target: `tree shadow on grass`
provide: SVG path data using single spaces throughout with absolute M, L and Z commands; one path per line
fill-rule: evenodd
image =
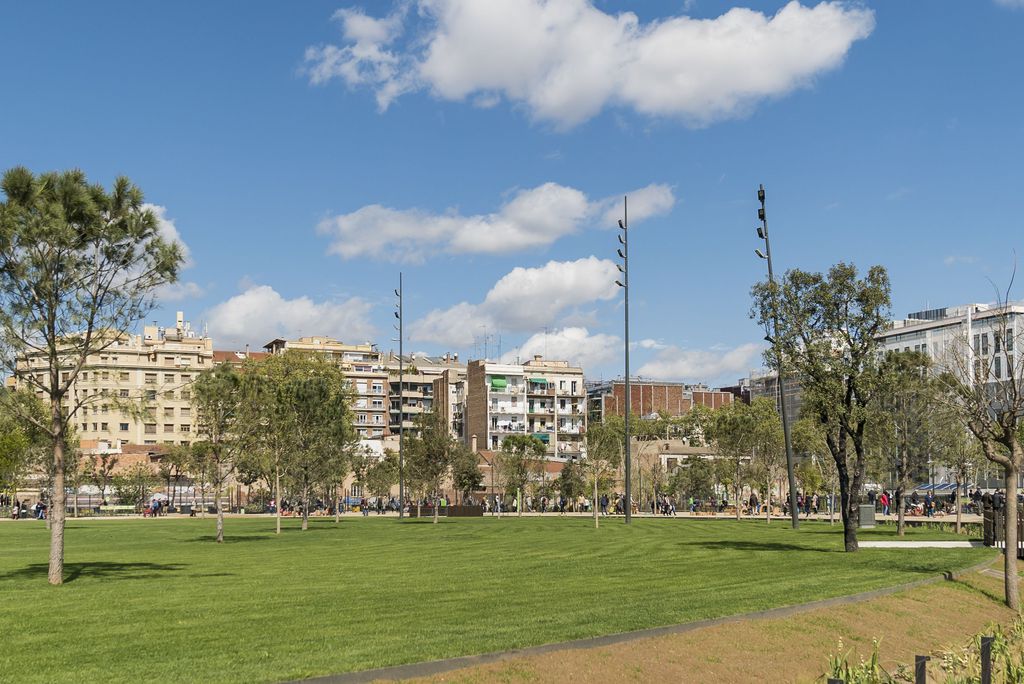
M 697 546 L 711 550 L 724 551 L 794 551 L 828 553 L 843 553 L 843 549 L 833 548 L 825 548 L 810 546 L 805 546 L 784 542 L 760 542 L 744 540 L 701 540 L 703 541 L 679 542 L 685 546 Z
M 234 544 L 265 540 L 273 538 L 274 535 L 268 535 L 259 534 L 257 535 L 249 535 L 237 536 L 225 535 L 223 544 Z M 203 535 L 190 539 L 184 541 L 193 542 L 216 544 L 216 535 Z
M 164 564 L 144 562 L 85 562 L 81 563 L 64 563 L 64 583 L 72 582 L 83 576 L 91 578 L 127 580 L 155 578 L 169 572 L 179 571 L 186 566 L 179 564 Z M 0 579 L 31 579 L 47 577 L 49 564 L 40 563 L 31 565 L 0 575 Z

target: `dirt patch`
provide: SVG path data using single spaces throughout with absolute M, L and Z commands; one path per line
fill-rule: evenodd
M 1001 603 L 1002 578 L 975 572 L 956 580 L 936 583 L 858 603 L 818 609 L 788 617 L 728 623 L 689 632 L 588 649 L 576 649 L 511 659 L 410 681 L 466 683 L 505 682 L 630 681 L 720 681 L 811 682 L 823 674 L 830 653 L 837 653 L 839 640 L 856 655 L 870 656 L 873 639 L 879 639 L 883 666 L 892 671 L 897 663 L 912 663 L 914 656 L 964 641 L 993 622 L 1008 623 L 1014 614 Z

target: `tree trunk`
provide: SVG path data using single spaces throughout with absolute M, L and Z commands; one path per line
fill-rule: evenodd
M 598 482 L 597 473 L 595 470 L 594 479 L 594 484 L 593 488 L 594 496 L 594 502 L 593 506 L 595 529 L 599 529 L 599 512 L 598 489 Z
M 302 518 L 302 522 L 301 529 L 304 531 L 308 530 L 308 516 L 309 518 L 308 509 L 309 487 L 307 483 L 303 488 Z
M 49 511 L 47 511 L 47 519 L 51 536 L 48 575 L 48 582 L 53 585 L 63 584 L 65 507 L 64 494 L 65 481 L 64 474 L 64 426 L 61 406 L 58 398 L 52 398 L 51 403 L 51 427 L 53 438 L 53 455 L 54 475 L 53 494 Z
M 840 503 L 842 519 L 844 530 L 844 547 L 847 552 L 854 552 L 858 550 L 857 531 L 857 518 L 856 501 L 851 491 L 849 473 L 847 467 L 845 455 L 835 458 L 840 486 Z
M 275 533 L 279 535 L 281 532 L 281 483 L 280 467 L 277 463 L 275 471 L 275 515 L 276 529 Z
M 341 488 L 340 484 L 335 487 L 334 507 L 335 513 L 335 523 L 340 523 L 340 488 Z
M 522 517 L 522 508 L 521 489 L 517 489 L 516 499 L 517 509 L 517 513 L 518 517 Z
M 902 483 L 901 483 L 896 492 L 896 500 L 898 508 L 897 515 L 897 535 L 901 537 L 905 535 L 905 492 Z
M 215 487 L 216 507 L 217 511 L 216 534 L 216 543 L 223 543 L 224 539 L 223 524 L 223 508 L 221 495 L 222 495 L 221 485 L 219 484 Z
M 1005 503 L 1005 537 L 1004 572 L 1005 600 L 1008 607 L 1015 611 L 1020 611 L 1019 588 L 1019 581 L 1017 569 L 1018 529 L 1017 474 L 1017 468 L 1012 465 L 1004 469 Z
M 439 519 L 439 510 L 440 496 L 435 495 L 434 503 L 434 507 L 433 524 L 437 524 Z
M 962 511 L 961 488 L 960 478 L 956 478 L 956 496 L 955 500 L 956 510 L 956 533 L 961 535 L 962 529 Z
M 835 488 L 833 487 L 830 491 L 830 497 L 829 504 L 830 526 L 833 526 L 835 521 L 834 515 L 835 511 L 835 503 L 836 499 L 835 494 Z

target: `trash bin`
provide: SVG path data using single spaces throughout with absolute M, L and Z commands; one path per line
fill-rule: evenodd
M 859 528 L 875 528 L 875 514 L 876 512 L 874 504 L 861 504 L 859 507 Z

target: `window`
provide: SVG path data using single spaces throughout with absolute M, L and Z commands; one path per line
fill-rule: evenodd
M 994 373 L 996 379 L 1001 379 L 1002 375 L 1001 361 L 1001 357 L 997 356 L 994 359 Z
M 976 334 L 974 336 L 973 343 L 974 353 L 977 354 L 980 352 L 980 335 Z
M 576 394 L 577 392 L 577 381 L 572 381 L 571 386 L 571 390 L 572 394 Z
M 164 410 L 164 416 L 169 418 L 173 418 L 174 416 L 174 408 L 170 407 L 166 407 Z
M 989 352 L 989 338 L 988 333 L 983 333 L 981 336 L 981 351 L 982 355 L 987 355 Z
M 155 384 L 157 381 L 157 373 L 145 373 L 145 384 Z
M 84 381 L 88 380 L 88 372 L 84 371 L 80 374 L 80 376 L 82 381 Z
M 98 424 L 94 422 L 93 424 L 92 422 L 92 430 L 95 431 L 93 432 L 98 431 Z
M 174 430 L 174 425 L 172 424 L 164 424 L 163 427 L 163 431 L 166 432 L 173 432 Z
M 167 383 L 174 383 L 175 381 L 175 375 L 173 374 L 164 374 L 164 382 Z
M 1014 351 L 1014 332 L 1012 328 L 1007 328 L 1005 336 L 1005 348 L 1006 352 L 1010 352 Z
M 191 415 L 190 407 L 182 407 L 180 410 L 180 416 L 184 418 L 185 417 L 190 417 Z
M 185 401 L 189 401 L 191 398 L 191 392 L 187 390 L 181 392 L 181 399 Z
M 62 372 L 61 375 L 61 381 L 65 383 L 69 380 L 70 374 L 69 372 Z
M 164 365 L 167 366 L 173 366 L 175 363 L 175 357 L 173 356 L 165 356 L 164 359 Z
M 191 375 L 186 374 L 182 374 L 181 377 L 181 382 L 183 383 L 187 383 L 191 382 Z
M 108 371 L 102 371 L 101 374 L 101 380 L 103 381 L 107 381 L 110 379 L 110 375 Z
M 147 445 L 154 445 L 156 444 L 156 440 L 144 440 L 144 444 Z
M 383 400 L 379 399 L 374 399 L 372 402 L 372 406 L 373 408 L 382 409 L 383 407 Z
M 105 404 L 101 406 L 101 408 L 100 413 L 104 415 L 107 414 L 109 409 L 108 405 Z
M 376 424 L 382 424 L 383 420 L 383 416 L 380 414 L 374 414 L 373 419 L 373 423 Z
M 180 427 L 180 432 L 185 433 L 191 432 L 190 431 L 191 426 L 187 424 L 182 424 Z
M 119 375 L 119 381 L 125 382 L 130 380 L 130 373 L 126 372 L 120 372 Z
M 180 445 L 184 446 L 188 446 L 190 445 L 190 441 L 186 440 L 182 440 L 181 442 L 180 440 Z
M 169 400 L 173 400 L 174 398 L 174 392 L 172 391 L 167 391 L 163 393 L 163 398 Z
M 81 426 L 81 430 L 84 432 L 88 430 L 88 424 L 86 423 L 82 423 Z
M 121 389 L 119 392 L 119 396 L 122 398 L 128 398 L 129 396 L 129 390 L 127 389 Z
M 383 392 L 383 385 L 380 383 L 374 383 L 372 386 L 372 392 L 375 394 L 382 394 Z
M 145 397 L 146 401 L 155 401 L 156 397 L 156 391 L 154 390 L 146 390 Z
M 109 431 L 109 427 L 108 423 L 104 422 L 101 423 L 101 428 L 99 428 L 103 431 Z
M 357 423 L 361 424 L 365 424 L 366 422 L 366 414 L 358 414 L 357 417 Z
M 120 431 L 128 431 L 129 429 L 129 423 L 120 423 L 119 426 Z
M 993 351 L 998 354 L 1001 350 L 1001 335 L 998 331 L 993 334 L 993 341 L 994 347 Z
M 144 434 L 156 434 L 156 424 L 145 424 L 144 429 Z

